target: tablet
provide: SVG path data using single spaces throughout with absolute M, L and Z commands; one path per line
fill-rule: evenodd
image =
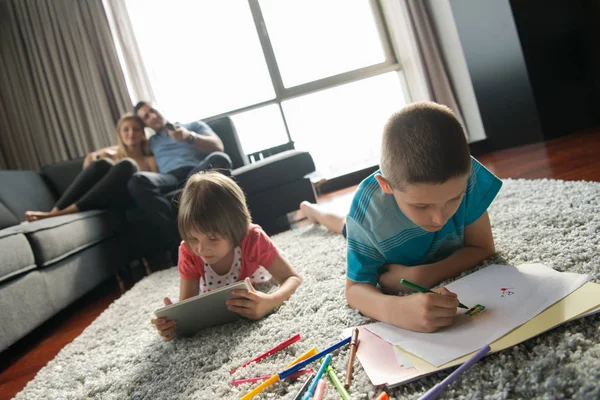
M 156 317 L 163 318 L 176 321 L 176 334 L 179 336 L 189 336 L 205 328 L 225 324 L 243 318 L 238 314 L 227 309 L 226 300 L 230 298 L 235 298 L 231 293 L 232 290 L 250 290 L 245 281 L 241 281 L 231 285 L 222 287 L 213 291 L 201 294 L 170 305 L 166 306 L 155 311 Z

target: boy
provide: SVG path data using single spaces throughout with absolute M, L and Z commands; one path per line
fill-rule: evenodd
M 360 183 L 345 223 L 343 217 L 324 213 L 309 203 L 302 203 L 301 208 L 309 219 L 320 223 L 332 230 L 348 235 L 346 295 L 348 304 L 368 317 L 414 331 L 431 332 L 452 324 L 459 302 L 456 295 L 444 288 L 435 291 L 439 294 L 419 293 L 408 296 L 387 295 L 410 290 L 399 283 L 404 279 L 425 287 L 431 287 L 446 279 L 459 275 L 494 254 L 495 250 L 487 209 L 501 187 L 501 181 L 471 156 L 461 124 L 447 107 L 431 102 L 422 102 L 408 105 L 389 119 L 383 131 L 380 169 Z

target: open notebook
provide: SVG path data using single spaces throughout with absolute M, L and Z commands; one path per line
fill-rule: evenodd
M 357 352 L 357 356 L 371 381 L 375 385 L 396 386 L 440 370 L 464 363 L 474 352 L 462 356 L 440 365 L 434 365 L 400 347 L 392 345 L 368 330 L 377 323 L 360 326 L 359 344 Z M 524 323 L 491 343 L 491 353 L 502 350 L 520 343 L 566 322 L 600 311 L 600 285 L 588 282 Z M 519 268 L 548 268 L 537 264 L 520 266 Z M 394 352 L 399 353 L 400 359 L 404 360 L 403 364 L 411 367 L 401 366 Z M 344 337 L 348 335 L 352 328 L 349 328 L 342 333 Z M 463 292 L 460 297 L 463 302 Z

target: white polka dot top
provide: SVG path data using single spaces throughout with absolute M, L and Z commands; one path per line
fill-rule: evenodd
M 230 271 L 223 275 L 219 275 L 215 273 L 210 265 L 204 262 L 204 279 L 200 278 L 200 293 L 210 292 L 210 291 L 221 287 L 230 285 L 245 278 L 246 277 L 240 277 L 242 259 L 241 248 L 237 246 L 234 250 L 234 258 Z M 270 280 L 271 276 L 267 270 L 261 266 L 255 272 L 250 278 L 252 283 L 265 282 Z

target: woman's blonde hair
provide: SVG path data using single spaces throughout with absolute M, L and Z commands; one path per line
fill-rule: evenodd
M 216 234 L 231 241 L 234 246 L 238 246 L 246 234 L 251 220 L 251 216 L 246 204 L 245 196 L 241 188 L 230 178 L 217 172 L 200 172 L 191 176 L 188 180 L 179 201 L 178 226 L 180 234 L 185 242 L 189 243 L 191 231 L 206 234 Z
M 123 115 L 117 123 L 116 127 L 116 131 L 118 142 L 118 154 L 120 158 L 131 157 L 130 151 L 127 147 L 123 142 L 120 131 L 124 123 L 130 121 L 135 121 L 140 127 L 144 132 L 144 124 L 140 117 L 130 113 L 128 113 Z M 141 145 L 142 154 L 146 156 L 150 156 L 148 139 L 143 131 L 143 137 Z

